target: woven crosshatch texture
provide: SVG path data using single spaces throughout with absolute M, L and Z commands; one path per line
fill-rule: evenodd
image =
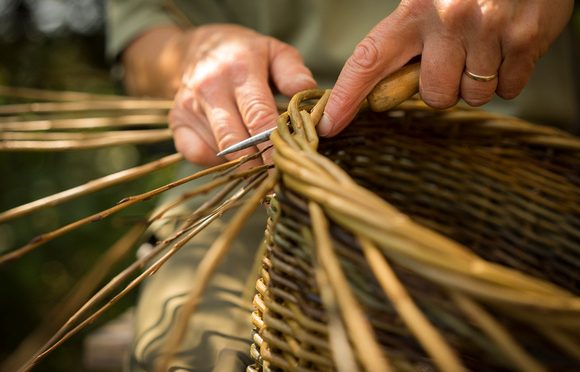
M 274 161 L 281 178 L 269 207 L 270 217 L 266 233 L 266 248 L 254 298 L 252 355 L 256 362 L 249 370 L 414 370 L 573 370 L 579 368 L 580 284 L 580 140 L 558 130 L 491 113 L 460 106 L 435 112 L 416 98 L 386 113 L 363 111 L 347 129 L 335 138 L 316 140 L 307 127 L 317 121 L 317 114 L 300 113 L 296 97 L 272 141 L 276 150 Z

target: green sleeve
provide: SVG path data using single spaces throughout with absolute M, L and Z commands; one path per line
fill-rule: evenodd
M 111 60 L 115 60 L 128 44 L 140 34 L 149 29 L 156 26 L 165 25 L 178 24 L 177 20 L 166 9 L 164 0 L 107 0 L 106 6 L 107 18 L 107 57 Z

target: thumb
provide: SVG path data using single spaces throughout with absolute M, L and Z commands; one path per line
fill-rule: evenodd
M 359 106 L 372 89 L 381 79 L 397 70 L 413 57 L 420 54 L 422 45 L 417 28 L 404 15 L 402 11 L 396 11 L 376 25 L 369 33 L 356 47 L 353 53 L 346 62 L 332 91 L 321 121 L 318 126 L 318 133 L 323 136 L 334 136 L 347 126 L 359 110 Z
M 273 38 L 269 38 L 269 44 L 270 74 L 275 85 L 282 94 L 286 96 L 291 96 L 302 90 L 314 88 L 317 86 L 316 82 L 313 77 L 311 72 L 304 64 L 303 59 L 298 50 L 291 46 Z

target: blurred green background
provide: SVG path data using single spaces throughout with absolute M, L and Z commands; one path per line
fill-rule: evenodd
M 121 94 L 121 86 L 111 75 L 111 66 L 104 58 L 104 4 L 102 0 L 0 0 L 0 85 Z M 135 222 L 144 216 L 155 202 L 151 201 L 132 208 L 110 219 L 93 224 L 51 242 L 38 251 L 0 269 L 0 363 L 12 352 L 26 335 L 30 333 L 104 250 Z M 78 151 L 62 153 L 0 153 L 0 211 L 5 210 L 77 185 L 107 174 L 154 159 L 173 151 L 171 144 L 164 146 L 120 146 L 109 149 Z M 170 181 L 172 169 L 167 169 L 147 177 L 84 197 L 78 200 L 0 225 L 0 252 L 18 248 L 35 236 L 110 206 L 126 196 L 136 194 Z M 75 337 L 45 360 L 36 370 L 43 371 L 84 371 L 82 343 L 84 336 L 127 309 L 134 300 L 134 293 L 102 319 L 82 334 Z M 576 40 L 580 40 L 580 5 L 576 2 L 574 29 Z M 132 253 L 127 260 L 116 268 L 115 273 L 135 257 Z M 0 104 L 20 102 L 0 97 Z
M 104 2 L 100 0 L 0 0 L 0 85 L 111 94 L 122 94 L 120 83 L 111 77 L 111 67 L 104 57 Z M 0 268 L 0 364 L 39 323 L 106 249 L 136 221 L 142 218 L 156 201 L 152 201 L 131 208 L 114 217 L 88 226 L 51 242 L 37 251 L 17 261 Z M 117 146 L 113 148 L 53 153 L 0 153 L 0 211 L 79 185 L 98 177 L 158 158 L 173 151 L 172 144 L 164 146 Z M 167 182 L 171 179 L 171 168 L 123 185 L 115 187 L 0 225 L 0 253 L 22 246 L 37 235 L 109 207 L 126 196 L 137 194 Z M 83 371 L 83 337 L 124 311 L 134 302 L 135 292 L 86 331 L 66 343 L 35 369 L 39 371 Z M 136 257 L 132 254 L 112 272 L 117 272 Z M 23 101 L 0 97 L 0 104 L 15 103 Z

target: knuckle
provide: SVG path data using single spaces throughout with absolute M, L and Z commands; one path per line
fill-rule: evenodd
M 382 54 L 377 42 L 370 34 L 357 45 L 351 57 L 347 62 L 348 66 L 355 71 L 360 72 L 375 71 L 380 65 Z
M 196 71 L 196 73 L 191 80 L 190 86 L 189 86 L 194 96 L 200 97 L 207 97 L 216 89 L 216 85 L 220 78 L 220 75 L 217 68 L 212 68 L 210 69 L 200 69 Z
M 183 89 L 182 87 L 174 97 L 174 103 L 171 112 L 178 110 L 191 110 L 193 102 L 193 97 L 191 89 Z
M 490 11 L 483 14 L 481 19 L 479 23 L 479 33 L 483 35 L 488 38 L 492 35 L 497 35 L 502 26 L 506 22 L 501 15 L 496 15 L 494 11 Z
M 274 121 L 275 118 L 275 114 L 266 102 L 258 97 L 254 97 L 243 104 L 241 108 L 242 112 L 242 116 L 245 120 L 247 126 L 250 131 L 258 130 Z
M 489 102 L 494 94 L 487 92 L 472 92 L 467 94 L 463 95 L 463 100 L 468 104 L 471 106 L 476 107 L 483 105 Z
M 455 104 L 458 100 L 458 95 L 457 90 L 446 90 L 438 88 L 425 88 L 421 90 L 421 98 L 430 106 L 434 108 L 441 109 L 449 108 Z
M 248 59 L 245 55 L 241 54 L 237 56 L 232 56 L 233 58 L 228 62 L 227 67 L 228 76 L 232 81 L 233 85 L 240 85 L 246 82 L 250 73 L 250 67 L 248 63 Z
M 467 0 L 463 1 L 451 1 L 443 2 L 443 4 L 439 5 L 439 14 L 443 28 L 454 32 L 458 29 L 463 28 L 463 26 L 473 18 L 474 10 L 477 5 L 477 1 L 473 0 Z
M 519 27 L 515 28 L 510 31 L 506 41 L 508 51 L 512 54 L 534 54 L 533 50 L 537 49 L 540 44 L 540 36 L 539 26 L 531 24 L 524 27 Z
M 213 109 L 211 113 L 212 117 L 210 120 L 213 133 L 215 139 L 220 149 L 228 146 L 234 144 L 236 139 L 236 135 L 232 128 L 232 124 L 231 115 L 224 110 L 220 109 Z

